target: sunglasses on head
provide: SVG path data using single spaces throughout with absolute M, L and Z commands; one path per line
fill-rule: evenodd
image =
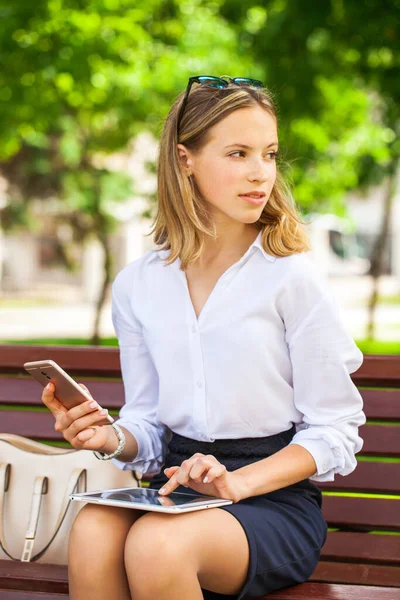
M 230 82 L 240 86 L 244 86 L 258 88 L 262 88 L 264 87 L 262 82 L 254 79 L 237 77 L 233 78 L 226 76 L 217 77 L 213 76 L 202 75 L 200 76 L 196 76 L 190 77 L 188 83 L 183 101 L 179 113 L 177 123 L 177 135 L 179 139 L 180 124 L 184 111 L 189 93 L 192 86 L 195 82 L 205 86 L 217 88 L 227 88 Z

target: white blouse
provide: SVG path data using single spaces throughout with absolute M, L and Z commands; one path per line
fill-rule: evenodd
M 344 326 L 328 283 L 306 253 L 277 258 L 263 251 L 260 233 L 246 253 L 220 277 L 197 319 L 190 296 L 185 273 L 180 268 L 180 258 L 167 267 L 162 261 L 170 252 L 152 250 L 129 264 L 117 275 L 112 288 L 112 319 L 119 342 L 125 401 L 118 422 L 136 437 L 139 450 L 137 457 L 130 463 L 112 459 L 121 468 L 151 474 L 159 473 L 165 461 L 168 443 L 174 432 L 193 439 L 210 442 L 223 438 L 237 439 L 270 436 L 289 429 L 296 423 L 296 432 L 291 443 L 301 445 L 312 454 L 318 469 L 310 479 L 318 482 L 333 481 L 335 472 L 345 476 L 354 470 L 357 463 L 355 455 L 364 445 L 357 429 L 366 422 L 362 398 L 349 376 L 362 365 L 363 356 Z

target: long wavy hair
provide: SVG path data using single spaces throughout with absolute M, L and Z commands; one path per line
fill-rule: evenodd
M 179 140 L 177 134 L 177 120 L 179 111 L 185 92 L 180 93 L 171 107 L 163 126 L 160 142 L 157 168 L 158 196 L 158 208 L 150 235 L 154 234 L 154 240 L 161 250 L 171 250 L 165 260 L 167 265 L 180 258 L 182 271 L 201 256 L 204 245 L 205 236 L 211 236 L 216 239 L 216 229 L 212 216 L 193 179 L 184 169 L 179 157 L 177 144 L 181 143 L 190 151 L 197 153 L 206 145 L 210 128 L 238 109 L 259 106 L 264 109 L 278 121 L 276 108 L 271 92 L 265 88 L 240 87 L 230 82 L 228 87 L 220 89 L 201 85 L 192 86 L 180 125 Z M 262 244 L 265 251 L 273 256 L 280 257 L 310 250 L 310 244 L 305 228 L 306 223 L 301 220 L 288 184 L 283 175 L 278 161 L 276 180 L 267 203 L 255 224 L 262 232 Z

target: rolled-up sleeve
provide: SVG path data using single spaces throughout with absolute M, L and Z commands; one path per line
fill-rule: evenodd
M 158 375 L 143 337 L 142 326 L 133 313 L 131 302 L 131 293 L 132 285 L 131 281 L 127 276 L 127 271 L 123 270 L 117 276 L 112 287 L 112 319 L 120 347 L 120 359 L 125 395 L 125 403 L 121 410 L 117 424 L 122 426 L 134 436 L 138 444 L 138 454 L 132 462 L 127 463 L 116 459 L 111 459 L 118 467 L 124 470 L 130 469 L 143 473 L 154 474 L 159 473 L 166 457 L 169 430 L 168 427 L 158 422 L 156 416 L 158 400 Z
M 302 422 L 296 426 L 296 433 L 290 443 L 302 446 L 312 454 L 318 470 L 309 478 L 317 482 L 334 481 L 334 474 L 348 475 L 358 466 L 355 454 L 362 449 L 363 441 L 359 434 L 359 427 L 367 421 L 363 409 L 363 400 L 350 375 L 360 367 L 363 361 L 363 356 L 344 326 L 335 300 L 325 278 L 310 263 L 308 271 L 297 275 L 287 285 L 283 298 L 282 316 L 285 326 L 285 334 L 292 365 L 294 403 L 298 411 L 303 415 Z

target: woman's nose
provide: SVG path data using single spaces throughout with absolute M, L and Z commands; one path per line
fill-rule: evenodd
M 249 180 L 257 180 L 262 182 L 267 180 L 269 175 L 269 166 L 262 161 L 256 161 L 249 170 L 248 176 Z

